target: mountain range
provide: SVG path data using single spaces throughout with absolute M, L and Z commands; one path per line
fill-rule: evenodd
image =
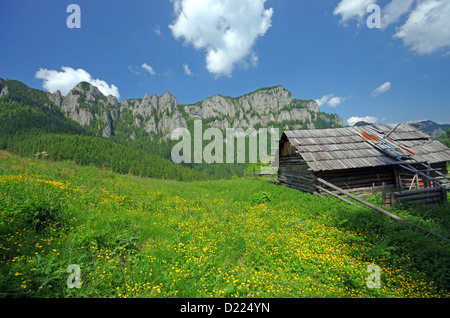
M 423 120 L 419 121 L 416 121 L 407 123 L 426 133 L 432 137 L 435 138 L 442 136 L 447 130 L 448 129 L 450 129 L 450 124 L 439 124 L 433 121 L 429 120 Z
M 48 106 L 52 104 L 60 110 L 65 117 L 73 120 L 86 130 L 105 138 L 116 137 L 121 140 L 135 140 L 142 137 L 152 140 L 167 141 L 170 137 L 171 132 L 177 128 L 189 128 L 189 123 L 199 118 L 206 127 L 215 127 L 224 130 L 228 128 L 250 128 L 271 127 L 283 129 L 315 129 L 345 127 L 344 121 L 337 115 L 321 112 L 316 101 L 295 99 L 289 91 L 281 86 L 262 88 L 239 97 L 224 96 L 217 94 L 194 104 L 180 104 L 175 96 L 168 92 L 160 96 L 145 94 L 144 98 L 128 99 L 119 103 L 116 97 L 103 95 L 98 88 L 86 82 L 79 82 L 66 96 L 62 96 L 60 90 L 53 93 L 39 91 L 49 99 L 40 100 Z M 429 120 L 409 122 L 414 126 L 434 137 L 442 135 L 450 125 L 441 125 Z M 0 78 L 0 98 L 9 94 L 20 94 L 20 90 L 31 89 L 21 82 Z
M 222 129 L 231 128 L 241 128 L 278 127 L 284 129 L 306 129 L 337 127 L 344 127 L 344 121 L 336 115 L 320 112 L 318 104 L 312 100 L 305 100 L 295 99 L 290 92 L 281 86 L 263 88 L 251 93 L 236 98 L 219 95 L 215 95 L 194 104 L 180 104 L 175 96 L 168 92 L 160 96 L 146 94 L 143 98 L 125 100 L 120 103 L 112 95 L 104 96 L 97 87 L 93 86 L 86 82 L 82 82 L 76 85 L 64 98 L 59 91 L 52 93 L 46 93 L 49 100 L 59 107 L 65 116 L 75 121 L 84 127 L 106 138 L 117 136 L 121 138 L 134 140 L 140 137 L 148 137 L 152 140 L 156 139 L 167 140 L 174 129 L 182 127 L 187 129 L 191 120 L 200 119 L 205 126 L 214 127 Z

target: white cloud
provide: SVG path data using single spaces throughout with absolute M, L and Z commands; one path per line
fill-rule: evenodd
M 120 99 L 119 89 L 114 85 L 109 85 L 104 81 L 99 79 L 95 79 L 86 71 L 82 69 L 74 69 L 70 67 L 62 67 L 62 72 L 40 68 L 40 70 L 36 72 L 35 77 L 43 80 L 43 88 L 49 92 L 53 93 L 59 90 L 64 97 L 79 83 L 85 81 L 98 88 L 104 96 L 112 95 Z
M 252 66 L 255 67 L 259 66 L 258 65 L 259 57 L 253 52 L 251 55 L 250 61 Z
M 393 0 L 383 8 L 382 13 L 382 29 L 384 29 L 391 24 L 397 22 L 400 18 L 400 17 L 409 12 L 415 0 Z
M 391 86 L 393 85 L 389 81 L 385 83 L 376 88 L 372 93 L 372 96 L 375 97 L 390 90 Z
M 373 124 L 377 122 L 379 118 L 371 116 L 367 116 L 363 117 L 353 116 L 347 120 L 348 125 L 351 126 L 352 126 L 358 122 L 362 121 Z
M 344 97 L 334 97 L 334 94 L 328 94 L 330 95 L 325 95 L 323 96 L 319 99 L 315 100 L 319 106 L 320 107 L 323 105 L 327 105 L 334 108 L 335 107 L 336 107 L 346 100 L 346 98 Z
M 346 98 L 340 97 L 335 97 L 331 98 L 328 102 L 328 105 L 331 107 L 336 107 L 342 103 L 345 99 Z
M 138 70 L 140 69 L 136 69 L 130 66 L 128 66 L 128 68 L 130 71 L 131 72 L 137 75 L 141 75 L 140 71 Z
M 188 64 L 184 63 L 183 66 L 184 71 L 186 75 L 190 76 L 193 75 L 193 74 L 190 69 Z
M 145 71 L 154 76 L 155 74 L 156 76 L 156 73 L 154 69 L 152 67 L 145 63 L 144 62 L 141 66 Z
M 418 4 L 409 16 L 405 24 L 400 27 L 394 37 L 397 38 L 402 39 L 405 45 L 420 54 L 429 54 L 441 48 L 450 46 L 450 1 L 446 0 L 423 0 L 418 2 Z
M 258 37 L 263 36 L 271 26 L 273 9 L 264 9 L 265 0 L 173 0 L 174 10 L 177 17 L 170 27 L 173 35 L 176 39 L 184 38 L 185 44 L 193 45 L 196 49 L 206 49 L 206 66 L 208 71 L 218 76 L 230 76 L 238 63 L 245 62 L 249 57 L 253 66 L 257 58 L 252 49 Z
M 159 24 L 156 24 L 154 30 L 153 30 L 155 33 L 156 34 L 159 36 L 163 35 L 162 34 L 161 29 Z
M 328 103 L 328 102 L 334 95 L 332 94 L 328 94 L 330 95 L 325 95 L 323 96 L 319 99 L 315 100 L 317 103 L 319 107 L 327 103 Z
M 422 55 L 432 53 L 442 48 L 446 48 L 450 47 L 450 6 L 450 0 L 391 0 L 381 11 L 381 27 L 384 31 L 388 26 L 399 22 L 401 17 L 408 14 L 407 20 L 396 27 L 394 38 L 403 40 L 404 44 L 412 50 Z M 368 5 L 377 3 L 377 0 L 341 0 L 334 10 L 334 15 L 340 15 L 341 19 L 340 23 L 345 23 L 350 20 L 354 19 L 358 20 L 358 27 L 364 23 L 363 18 L 367 11 Z
M 333 14 L 336 15 L 341 15 L 341 23 L 344 23 L 352 19 L 357 19 L 361 21 L 364 16 L 367 12 L 367 7 L 371 4 L 377 3 L 377 0 L 342 0 L 335 8 Z
M 143 75 L 146 75 L 142 73 L 142 70 L 154 76 L 156 75 L 156 72 L 153 67 L 145 63 L 144 62 L 141 66 L 137 67 L 128 66 L 129 71 L 137 75 L 145 76 Z

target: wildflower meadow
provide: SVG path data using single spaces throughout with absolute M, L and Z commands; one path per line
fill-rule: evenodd
M 118 174 L 102 169 L 78 166 L 70 162 L 51 162 L 44 160 L 20 158 L 3 151 L 0 157 L 0 294 L 4 297 L 75 297 L 224 298 L 372 298 L 412 298 L 449 297 L 450 275 L 450 249 L 448 243 L 389 219 L 372 210 L 353 207 L 331 197 L 313 196 L 262 181 L 237 179 L 232 180 L 185 182 L 152 179 Z M 450 223 L 448 204 L 431 208 L 400 208 L 395 212 L 406 218 L 442 234 Z M 371 274 L 366 268 L 374 263 L 381 269 L 380 288 L 369 288 L 368 279 Z M 72 263 L 79 267 L 80 284 L 76 288 L 67 283 L 72 272 L 67 270 Z

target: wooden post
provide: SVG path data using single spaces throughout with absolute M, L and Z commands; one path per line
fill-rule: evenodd
M 424 187 L 428 188 L 431 187 L 430 182 L 430 180 L 425 178 L 423 181 L 424 181 Z M 429 162 L 427 165 L 427 175 L 430 176 L 430 170 L 431 168 Z
M 385 182 L 382 182 L 382 198 L 383 206 L 386 206 L 386 191 Z
M 392 207 L 395 203 L 395 193 L 391 192 L 390 195 L 391 203 L 390 203 Z
M 399 167 L 395 166 L 394 171 L 395 182 L 397 189 L 399 189 L 401 191 L 403 190 L 402 185 L 401 177 L 399 173 L 398 168 Z

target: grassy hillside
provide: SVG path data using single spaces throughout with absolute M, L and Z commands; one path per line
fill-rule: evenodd
M 71 162 L 57 162 L 20 158 L 3 151 L 0 155 L 0 295 L 10 297 L 294 297 L 450 297 L 449 244 L 391 220 L 372 210 L 358 209 L 333 198 L 314 196 L 264 182 L 249 180 L 232 180 L 185 182 L 159 180 L 116 174 L 107 170 L 75 165 Z M 448 204 L 432 208 L 396 209 L 395 214 L 443 235 L 450 225 Z M 368 288 L 366 282 L 370 274 L 365 271 L 371 263 L 381 267 L 381 288 Z M 69 264 L 80 265 L 81 288 L 67 288 Z M 380 197 L 372 197 L 371 202 L 380 202 Z
M 19 81 L 11 80 L 7 82 L 9 91 L 7 95 L 0 97 L 0 120 L 2 124 L 0 126 L 0 136 L 7 136 L 16 134 L 18 132 L 23 132 L 38 131 L 48 133 L 84 134 L 88 134 L 78 123 L 65 117 L 61 111 L 54 103 L 50 101 L 47 95 L 42 91 L 30 88 Z M 0 90 L 7 85 L 0 80 Z
M 169 179 L 183 181 L 204 180 L 208 179 L 208 175 L 176 164 L 169 160 L 156 155 L 152 155 L 142 150 L 139 150 L 115 143 L 109 140 L 93 136 L 62 134 L 57 134 L 53 133 L 43 134 L 38 131 L 34 133 L 20 133 L 13 135 L 0 135 L 0 150 L 3 143 L 4 148 L 13 153 L 24 156 L 32 156 L 45 151 L 49 158 L 53 160 L 71 160 L 77 164 L 84 165 L 93 165 L 97 167 L 106 168 L 118 173 L 125 174 L 163 179 Z
M 5 82 L 0 79 L 0 92 L 7 83 L 8 93 L 0 98 L 0 150 L 7 150 L 12 153 L 23 156 L 31 156 L 38 152 L 46 152 L 53 160 L 72 160 L 79 164 L 94 165 L 98 167 L 105 167 L 119 173 L 129 173 L 142 176 L 157 178 L 167 178 L 184 181 L 226 178 L 230 178 L 235 175 L 241 175 L 248 164 L 221 164 L 217 165 L 201 164 L 195 165 L 191 164 L 182 166 L 176 165 L 171 161 L 171 149 L 178 141 L 159 142 L 159 140 L 150 140 L 148 134 L 143 134 L 135 141 L 126 138 L 131 132 L 120 126 L 115 128 L 125 131 L 109 139 L 102 138 L 96 135 L 92 127 L 83 127 L 73 120 L 65 117 L 60 109 L 51 101 L 46 93 L 40 90 L 33 89 L 18 81 L 12 80 Z M 129 124 L 133 124 L 133 119 L 129 117 Z
M 127 173 L 156 178 L 168 178 L 176 180 L 204 180 L 208 178 L 205 173 L 177 165 L 170 160 L 141 149 L 134 148 L 129 145 L 123 145 L 104 138 L 98 137 L 87 131 L 76 122 L 65 117 L 59 108 L 52 103 L 44 92 L 30 88 L 20 82 L 11 80 L 7 82 L 9 90 L 8 94 L 0 98 L 0 150 L 7 150 L 12 153 L 23 156 L 32 156 L 37 153 L 46 152 L 52 160 L 72 160 L 78 164 L 89 165 L 94 165 L 98 167 L 105 167 L 119 173 Z

